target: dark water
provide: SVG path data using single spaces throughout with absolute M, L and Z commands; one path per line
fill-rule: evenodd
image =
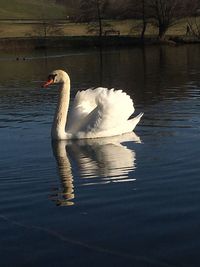
M 200 45 L 176 47 L 155 47 L 107 50 L 103 51 L 102 58 L 97 50 L 71 51 L 47 51 L 49 58 L 45 58 L 45 52 L 0 54 L 0 213 L 0 267 L 47 266 L 137 266 L 141 267 L 160 266 L 199 266 L 200 234 L 200 164 L 199 160 L 200 150 L 199 139 L 200 129 Z M 77 90 L 99 85 L 124 89 L 134 100 L 137 114 L 143 110 L 145 114 L 135 131 L 135 135 L 101 140 L 51 143 L 50 131 L 57 95 L 56 89 L 41 89 L 40 85 L 50 71 L 57 68 L 67 70 L 72 79 L 72 100 Z

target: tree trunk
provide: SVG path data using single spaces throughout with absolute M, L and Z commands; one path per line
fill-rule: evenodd
M 147 23 L 146 21 L 143 21 L 143 25 L 141 35 L 141 39 L 144 40 L 144 36 L 146 31 Z
M 145 10 L 145 0 L 142 0 L 142 13 L 143 25 L 141 35 L 141 39 L 144 40 L 144 36 L 146 31 L 147 24 Z
M 96 0 L 97 6 L 97 10 L 99 25 L 99 37 L 102 37 L 103 31 L 102 26 L 102 22 L 101 13 L 99 0 Z
M 162 25 L 159 25 L 159 35 L 158 35 L 160 40 L 164 40 L 165 38 L 165 36 L 167 29 L 164 25 L 160 24 Z

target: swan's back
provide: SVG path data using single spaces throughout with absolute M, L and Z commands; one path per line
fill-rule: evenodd
M 83 91 L 78 92 L 75 97 L 74 102 L 69 114 L 68 121 L 67 132 L 73 135 L 76 135 L 77 138 L 93 138 L 98 137 L 111 136 L 121 134 L 132 131 L 135 126 L 133 119 L 129 120 L 130 117 L 134 111 L 134 107 L 132 99 L 126 93 L 121 90 L 109 89 L 100 87 L 95 89 L 90 89 Z

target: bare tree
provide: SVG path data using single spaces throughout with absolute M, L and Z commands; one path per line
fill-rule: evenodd
M 192 16 L 195 14 L 196 10 L 200 10 L 200 0 L 131 0 L 127 0 L 122 4 L 122 2 L 119 0 L 118 5 L 121 9 L 123 14 L 122 18 L 133 18 L 138 20 L 138 22 L 132 29 L 136 28 L 141 30 L 141 38 L 143 39 L 145 34 L 148 23 L 152 24 L 158 28 L 158 36 L 161 40 L 165 39 L 166 33 L 169 28 L 178 22 L 179 19 L 183 17 Z M 200 26 L 198 27 L 196 18 L 196 22 L 190 20 L 190 24 L 195 28 L 195 31 L 200 33 Z M 121 5 L 120 7 L 120 1 Z
M 151 15 L 154 20 L 155 25 L 157 26 L 159 31 L 158 35 L 161 40 L 165 38 L 166 31 L 180 19 L 183 13 L 184 8 L 184 1 L 178 0 L 149 0 L 150 2 Z
M 94 30 L 95 32 L 98 27 L 98 31 L 100 38 L 103 34 L 103 20 L 105 17 L 105 12 L 108 6 L 109 2 L 108 0 L 81 0 L 80 5 L 79 12 L 78 21 L 92 23 L 90 26 L 93 25 Z
M 144 37 L 146 31 L 147 25 L 149 21 L 148 6 L 148 0 L 138 0 L 137 3 L 138 1 L 137 8 L 137 12 L 139 16 L 142 20 L 141 38 L 143 41 Z
M 146 8 L 146 1 L 144 0 L 141 1 L 142 5 L 142 21 L 143 23 L 141 35 L 141 39 L 144 39 L 144 35 L 146 31 L 147 23 Z
M 46 38 L 48 36 L 56 36 L 63 35 L 63 27 L 59 23 L 54 20 L 42 20 L 41 23 L 38 23 L 33 26 L 33 34 L 37 36 L 44 37 Z
M 97 17 L 98 18 L 99 28 L 99 36 L 101 37 L 103 32 L 102 29 L 103 28 L 102 25 L 102 14 L 101 10 L 102 12 L 102 8 L 101 4 L 103 4 L 100 0 L 96 0 Z M 105 2 L 104 3 L 105 5 Z
M 126 2 L 126 5 L 123 5 L 123 13 L 125 18 L 133 18 L 137 20 L 137 22 L 136 24 L 134 20 L 134 24 L 132 28 L 131 27 L 131 31 L 133 31 L 136 29 L 141 31 L 140 36 L 143 41 L 144 38 L 148 23 L 150 22 L 149 1 L 150 0 L 129 0 L 129 2 Z

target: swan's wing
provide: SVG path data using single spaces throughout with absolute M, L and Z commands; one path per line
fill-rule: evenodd
M 101 88 L 101 91 L 96 96 L 95 103 L 96 101 L 96 106 L 85 118 L 85 120 L 80 129 L 80 131 L 77 136 L 79 138 L 92 138 L 97 137 L 112 136 L 124 133 L 133 130 L 126 127 L 132 128 L 128 120 L 134 111 L 133 101 L 131 100 L 130 96 L 121 90 L 115 90 L 113 89 L 109 90 L 105 88 Z
M 106 89 L 105 90 L 101 92 L 101 93 L 96 100 L 98 108 L 97 116 L 93 123 L 95 123 L 93 127 L 97 129 L 102 131 L 115 128 L 123 124 L 127 121 L 134 111 L 134 107 L 133 102 L 129 95 L 128 95 L 124 92 L 122 90 Z
M 88 122 L 88 115 L 94 111 L 96 109 L 97 105 L 96 98 L 97 100 L 100 93 L 106 89 L 104 88 L 98 87 L 100 88 L 93 89 L 89 89 L 82 91 L 78 91 L 76 95 L 72 106 L 69 112 L 68 117 L 67 128 L 67 132 L 69 132 L 73 134 L 77 133 L 80 129 L 83 129 Z

